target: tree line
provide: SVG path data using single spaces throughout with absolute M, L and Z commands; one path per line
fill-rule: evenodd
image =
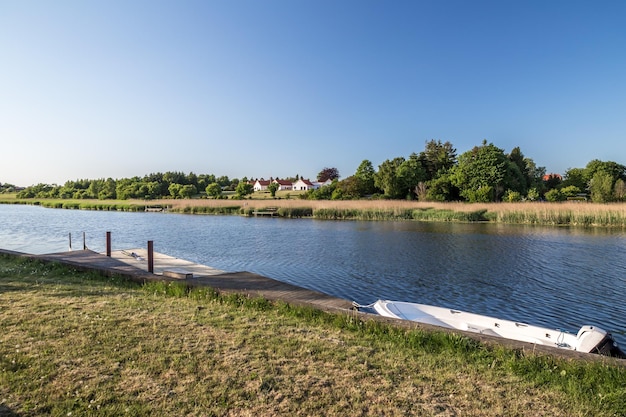
M 131 199 L 187 198 L 191 198 L 197 195 L 200 191 L 204 191 L 210 186 L 214 184 L 220 189 L 220 195 L 222 190 L 235 190 L 239 183 L 239 179 L 230 179 L 226 176 L 217 177 L 212 174 L 197 175 L 192 172 L 188 174 L 181 172 L 166 172 L 164 173 L 152 173 L 143 177 L 136 176 L 131 178 L 115 179 L 110 178 L 93 180 L 87 179 L 68 181 L 63 185 L 38 184 L 26 188 L 17 194 L 17 198 L 49 198 L 72 199 L 118 199 L 122 200 Z
M 508 202 L 545 200 L 550 201 L 561 201 L 569 199 L 590 199 L 595 202 L 626 201 L 626 166 L 610 161 L 591 160 L 585 168 L 570 168 L 563 175 L 547 174 L 545 167 L 537 166 L 532 159 L 524 156 L 520 148 L 516 147 L 509 153 L 486 141 L 459 156 L 451 143 L 438 140 L 426 141 L 424 150 L 418 153 L 386 160 L 375 169 L 371 161 L 363 160 L 353 175 L 341 180 L 337 168 L 324 168 L 317 176 L 318 181 L 333 180 L 332 184 L 300 194 L 301 199 L 357 199 L 364 198 L 409 199 L 424 201 Z M 224 191 L 234 191 L 234 198 L 244 198 L 253 192 L 253 181 L 247 178 L 231 179 L 225 176 L 176 172 L 167 172 L 129 178 L 67 181 L 63 186 L 40 184 L 28 187 L 18 193 L 17 198 L 128 199 L 191 198 L 203 195 L 212 198 L 224 198 Z M 299 179 L 297 174 L 291 181 Z
M 520 148 L 516 146 L 508 155 L 504 150 L 485 140 L 481 144 L 458 156 L 455 147 L 449 142 L 442 143 L 439 139 L 426 142 L 425 149 L 419 153 L 412 153 L 408 158 L 400 157 L 386 160 L 375 169 L 370 160 L 363 160 L 353 175 L 329 186 L 307 192 L 303 197 L 313 199 L 354 199 L 366 197 L 372 198 L 411 199 L 423 201 L 511 202 L 544 200 L 551 201 L 563 201 L 569 199 L 590 199 L 595 202 L 626 201 L 626 166 L 611 161 L 605 162 L 597 160 L 590 161 L 585 168 L 569 168 L 563 176 L 556 174 L 546 174 L 546 169 L 537 165 L 532 159 L 524 156 Z

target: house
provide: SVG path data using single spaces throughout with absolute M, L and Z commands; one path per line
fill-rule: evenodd
M 291 181 L 285 180 L 281 180 L 277 178 L 278 179 L 273 180 L 273 184 L 274 183 L 278 184 L 278 190 L 292 190 L 293 188 L 293 184 Z
M 542 178 L 543 181 L 546 182 L 551 180 L 562 181 L 562 176 L 559 174 L 553 173 L 549 173 L 551 174 L 545 174 Z
M 267 191 L 268 187 L 271 182 L 270 180 L 265 180 L 261 178 L 260 180 L 256 180 L 254 184 L 253 188 L 255 192 L 262 191 Z
M 292 188 L 293 190 L 298 191 L 305 191 L 318 188 L 311 181 L 302 179 L 298 179 L 297 181 L 293 183 Z
M 312 183 L 315 189 L 317 189 L 323 186 L 326 186 L 332 184 L 332 180 L 330 179 L 325 180 L 327 181 L 321 182 L 317 181 L 313 182 Z

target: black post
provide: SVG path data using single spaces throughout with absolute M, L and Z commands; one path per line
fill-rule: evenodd
M 111 257 L 111 233 L 112 232 L 108 231 L 106 233 L 106 256 Z
M 86 250 L 87 249 L 86 242 L 86 235 L 84 231 L 83 234 L 83 250 Z
M 71 231 L 69 234 L 69 251 L 72 251 L 72 242 Z
M 150 273 L 154 273 L 154 262 L 153 245 L 153 241 L 148 241 L 148 272 Z

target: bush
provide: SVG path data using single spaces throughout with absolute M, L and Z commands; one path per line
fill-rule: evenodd
M 556 189 L 552 189 L 545 193 L 545 199 L 550 202 L 556 202 L 563 201 L 565 198 L 562 194 L 560 190 Z
M 522 200 L 522 198 L 521 193 L 520 193 L 516 191 L 507 190 L 503 198 L 503 201 L 508 202 L 518 202 Z

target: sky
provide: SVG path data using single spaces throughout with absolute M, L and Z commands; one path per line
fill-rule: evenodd
M 370 160 L 375 168 L 385 160 L 421 152 L 429 140 L 450 141 L 460 155 L 487 140 L 508 153 L 515 147 L 549 172 L 563 173 L 570 168 L 582 168 L 593 159 L 626 163 L 626 1 L 529 0 L 376 0 L 101 0 L 0 0 L 0 182 L 23 186 L 41 183 L 60 184 L 76 179 L 123 178 L 170 171 L 242 178 L 315 177 L 324 167 L 336 167 L 343 179 L 353 174 L 363 160 Z

